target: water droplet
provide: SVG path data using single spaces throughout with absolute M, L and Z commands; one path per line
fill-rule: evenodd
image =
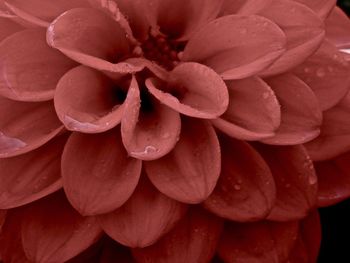
M 313 173 L 309 176 L 308 181 L 310 185 L 313 185 L 317 183 L 317 177 L 315 173 Z
M 291 184 L 290 185 L 289 183 L 285 185 L 286 188 L 290 188 Z
M 168 132 L 166 132 L 162 134 L 161 137 L 162 139 L 166 139 L 170 138 L 170 135 L 172 135 Z
M 321 68 L 316 71 L 316 75 L 321 78 L 322 77 L 326 76 L 324 75 L 326 74 L 324 69 L 322 68 Z
M 310 68 L 306 67 L 304 69 L 305 74 L 306 73 L 310 72 Z
M 234 187 L 235 190 L 239 191 L 241 189 L 241 185 L 237 184 L 235 184 Z

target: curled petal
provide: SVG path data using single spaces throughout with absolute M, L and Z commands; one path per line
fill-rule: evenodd
M 281 115 L 279 103 L 272 89 L 262 80 L 256 77 L 246 78 L 248 79 L 238 80 L 226 81 L 230 97 L 227 111 L 219 118 L 211 121 L 215 127 L 232 137 L 244 140 L 256 140 L 273 136 L 276 129 L 279 128 Z
M 323 113 L 323 120 L 321 128 L 321 134 L 317 138 L 310 142 L 305 145 L 312 159 L 317 161 L 331 159 L 350 150 L 350 114 L 349 116 L 350 108 L 350 91 L 339 104 Z
M 145 163 L 145 167 L 149 178 L 159 191 L 172 198 L 181 202 L 190 203 L 199 203 L 206 199 L 214 189 L 220 174 L 221 164 L 221 158 L 219 142 L 214 129 L 210 124 L 204 121 L 200 121 L 193 119 L 183 119 L 183 126 L 179 141 L 173 151 L 161 159 Z
M 2 73 L 0 79 L 0 95 L 16 100 L 25 101 L 41 101 L 48 100 L 53 98 L 57 82 L 65 72 L 75 66 L 74 62 L 68 59 L 58 51 L 53 49 L 48 46 L 45 40 L 45 31 L 36 29 L 34 30 L 27 30 L 16 33 L 4 40 L 0 45 L 0 67 Z
M 257 149 L 270 167 L 276 186 L 276 201 L 274 206 L 267 219 L 279 221 L 296 220 L 304 217 L 311 209 L 315 207 L 317 199 L 317 177 L 312 162 L 303 146 L 277 146 L 257 145 Z
M 217 243 L 219 239 L 222 228 L 222 220 L 219 218 L 197 208 L 193 208 L 172 230 L 156 243 L 154 245 L 144 248 L 139 248 L 131 250 L 136 261 L 141 263 L 152 262 L 164 262 L 168 263 L 187 262 L 195 262 L 202 263 L 209 262 L 214 255 Z
M 318 191 L 318 206 L 328 206 L 333 205 L 342 201 L 350 197 L 350 172 L 348 168 L 348 164 L 350 160 L 350 153 L 345 153 L 330 160 L 319 162 L 315 162 L 315 167 L 317 174 L 319 184 Z
M 110 212 L 124 204 L 134 191 L 138 182 L 141 171 L 141 161 L 129 157 L 123 147 L 119 131 L 113 130 L 105 133 L 90 135 L 75 133 L 71 135 L 65 147 L 62 159 L 62 173 L 64 190 L 71 204 L 83 215 L 92 215 Z
M 336 4 L 336 0 L 293 0 L 299 2 L 307 6 L 313 10 L 319 17 L 323 19 L 327 18 L 335 6 Z
M 272 63 L 285 52 L 286 37 L 282 30 L 276 24 L 269 20 L 260 16 L 250 15 L 251 16 L 235 15 L 229 15 L 217 19 L 209 23 L 194 34 L 189 41 L 185 48 L 182 59 L 185 61 L 196 61 L 211 67 L 225 79 L 239 79 L 251 76 L 263 70 Z
M 166 105 L 183 114 L 193 117 L 209 119 L 218 117 L 226 111 L 229 101 L 229 97 L 226 85 L 219 75 L 209 68 L 198 63 L 192 63 L 184 63 L 176 67 L 170 74 L 169 78 L 166 82 L 160 81 L 154 78 L 146 80 L 146 85 L 150 92 L 159 100 Z
M 61 174 L 60 172 L 61 156 L 66 139 L 66 136 L 62 136 L 37 149 L 26 154 L 10 158 L 0 159 L 1 180 L 0 191 L 0 209 L 7 209 L 20 206 L 34 201 L 50 194 L 56 191 L 62 187 Z
M 63 126 L 62 125 L 56 116 L 52 102 L 35 102 L 31 103 L 27 102 L 17 102 L 1 97 L 0 98 L 0 157 L 10 157 L 25 153 L 37 148 L 49 141 L 63 130 Z
M 96 242 L 103 232 L 98 225 L 96 218 L 90 217 L 82 217 L 72 208 L 64 197 L 64 193 L 59 193 L 51 196 L 34 203 L 25 210 L 23 214 L 23 218 L 21 226 L 22 240 L 23 248 L 29 260 L 33 262 L 64 262 L 72 258 Z
M 342 53 L 329 41 L 324 41 L 322 45 L 315 54 L 308 59 L 302 64 L 293 70 L 294 74 L 306 83 L 312 90 L 316 96 L 323 111 L 329 109 L 334 106 L 345 96 L 349 89 L 350 81 L 350 67 Z
M 218 246 L 218 252 L 220 257 L 226 262 L 242 263 L 247 262 L 272 263 L 278 263 L 285 262 L 288 258 L 289 253 L 292 249 L 298 234 L 298 222 L 290 222 L 279 223 L 275 222 L 262 222 L 245 224 L 233 223 L 227 224 L 224 229 L 221 239 Z
M 113 128 L 121 122 L 122 116 L 124 111 L 123 102 L 123 98 L 125 92 L 122 83 L 115 83 L 103 74 L 93 69 L 84 66 L 80 66 L 71 70 L 62 77 L 58 84 L 54 99 L 56 111 L 60 120 L 69 130 L 87 133 L 99 133 Z
M 23 27 L 22 27 L 16 23 L 7 18 L 2 18 L 0 15 L 0 42 L 2 41 L 9 36 L 10 36 L 15 33 L 20 31 L 23 30 Z
M 133 77 L 125 102 L 125 112 L 122 119 L 121 128 L 123 143 L 129 155 L 142 160 L 152 160 L 160 158 L 169 153 L 174 147 L 178 140 L 181 128 L 181 122 L 180 115 L 168 107 L 160 103 L 150 96 L 147 90 L 143 90 L 143 100 L 141 103 L 140 92 L 136 79 Z
M 120 243 L 129 247 L 145 247 L 153 244 L 161 237 L 174 227 L 174 226 L 184 215 L 186 211 L 186 205 L 180 203 L 167 197 L 159 192 L 148 180 L 146 176 L 139 184 L 131 198 L 120 208 L 108 214 L 102 215 L 99 217 L 101 226 L 107 234 Z
M 350 21 L 348 17 L 339 7 L 335 7 L 330 15 L 325 21 L 326 31 L 326 35 L 327 39 L 331 41 L 337 48 L 342 49 L 350 48 Z
M 285 74 L 274 77 L 265 80 L 273 90 L 281 106 L 281 124 L 276 131 L 276 136 L 263 140 L 264 143 L 279 145 L 290 145 L 304 143 L 313 139 L 319 135 L 322 121 L 322 113 L 318 103 L 317 99 L 311 89 L 302 81 L 294 75 L 290 74 Z
M 274 180 L 268 166 L 258 153 L 248 144 L 242 141 L 237 141 L 228 137 L 222 137 L 221 143 L 222 157 L 222 169 L 220 177 L 216 186 L 213 192 L 208 199 L 204 201 L 204 207 L 221 217 L 231 220 L 244 222 L 258 220 L 266 217 L 274 205 L 276 192 Z

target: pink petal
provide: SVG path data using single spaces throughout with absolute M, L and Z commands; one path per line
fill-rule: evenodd
M 222 17 L 211 22 L 195 33 L 191 38 L 186 46 L 183 56 L 183 61 L 196 61 L 211 67 L 225 79 L 238 79 L 251 76 L 263 70 L 285 52 L 286 39 L 284 33 L 276 24 L 265 18 L 253 15 L 249 16 L 233 15 Z
M 7 18 L 4 18 L 0 17 L 0 42 L 4 40 L 6 38 L 19 31 L 23 30 L 23 27 L 22 27 L 16 23 Z
M 134 77 L 131 82 L 127 97 L 125 101 L 125 108 L 122 120 L 121 128 L 123 143 L 129 155 L 142 160 L 152 160 L 160 158 L 169 153 L 174 147 L 178 140 L 181 128 L 181 120 L 179 114 L 171 109 L 152 98 L 148 91 L 144 88 L 143 100 L 141 103 L 140 92 L 137 81 Z
M 189 262 L 203 263 L 210 262 L 210 260 L 214 255 L 216 247 L 222 228 L 222 220 L 210 214 L 198 209 L 194 208 L 177 224 L 173 230 L 152 246 L 132 250 L 134 256 L 137 262 L 143 263 L 150 262 L 164 262 L 168 263 Z
M 303 217 L 316 205 L 317 193 L 317 177 L 311 160 L 303 146 L 276 146 L 258 145 L 257 149 L 269 166 L 276 184 L 276 203 L 267 219 L 279 221 L 297 220 Z
M 326 110 L 336 105 L 346 94 L 349 89 L 350 81 L 350 67 L 345 58 L 332 43 L 328 41 L 324 41 L 322 45 L 318 51 L 302 64 L 292 71 L 311 88 L 318 100 L 322 110 Z
M 293 247 L 298 234 L 298 222 L 286 222 L 282 223 L 272 222 L 266 222 L 262 222 L 246 224 L 232 223 L 226 225 L 222 236 L 218 246 L 218 253 L 224 262 L 237 263 L 245 263 L 250 262 L 255 263 L 280 263 L 285 261 L 288 257 L 289 253 Z
M 24 211 L 22 223 L 22 241 L 25 253 L 30 261 L 37 262 L 64 262 L 80 253 L 98 240 L 101 234 L 101 230 L 98 225 L 95 218 L 91 217 L 82 217 L 71 207 L 64 197 L 63 193 L 56 194 L 32 204 Z
M 0 209 L 7 209 L 20 206 L 34 201 L 50 194 L 56 191 L 62 187 L 60 167 L 61 156 L 66 139 L 66 136 L 62 136 L 37 149 L 26 154 L 10 158 L 0 159 L 1 180 L 0 191 Z
M 146 85 L 150 92 L 159 100 L 166 105 L 183 114 L 193 117 L 210 119 L 218 117 L 226 111 L 229 101 L 229 97 L 226 85 L 219 75 L 209 68 L 198 63 L 189 63 L 179 64 L 170 74 L 169 78 L 164 82 L 153 78 L 146 80 Z
M 312 159 L 317 161 L 329 159 L 333 158 L 337 156 L 350 150 L 350 114 L 349 116 L 350 108 L 350 91 L 339 104 L 327 111 L 323 112 L 323 122 L 321 128 L 321 134 L 314 140 L 306 144 L 306 147 Z
M 237 14 L 255 14 L 257 13 L 268 5 L 269 5 L 275 0 L 225 0 L 221 10 L 222 15 Z
M 212 121 L 215 127 L 232 137 L 244 140 L 256 140 L 273 136 L 275 130 L 280 126 L 280 107 L 277 99 L 270 87 L 262 80 L 256 77 L 239 80 L 226 81 L 229 93 L 229 105 L 227 111 L 219 118 Z
M 175 224 L 184 216 L 187 206 L 169 198 L 162 194 L 148 181 L 146 176 L 139 184 L 131 198 L 120 208 L 108 214 L 102 215 L 99 217 L 101 226 L 107 234 L 120 243 L 129 247 L 144 247 L 152 245 L 154 243 L 161 237 L 174 227 Z
M 328 18 L 325 21 L 326 31 L 326 35 L 327 39 L 331 41 L 337 48 L 350 48 L 350 22 L 348 17 L 339 7 L 335 7 Z
M 291 74 L 285 74 L 274 77 L 265 80 L 271 87 L 275 94 L 281 106 L 281 126 L 278 128 L 274 137 L 262 140 L 265 143 L 279 145 L 290 145 L 304 143 L 313 139 L 319 135 L 322 121 L 322 113 L 318 103 L 317 99 L 312 91 L 305 83 L 295 76 Z
M 109 16 L 100 10 L 89 8 L 76 8 L 68 11 L 58 17 L 49 27 L 47 31 L 47 41 L 52 47 L 56 48 L 72 59 L 84 65 L 107 72 L 111 72 L 119 74 L 124 74 L 138 71 L 140 69 L 128 63 L 114 63 L 122 59 L 125 55 L 129 55 L 130 47 L 123 28 Z
M 235 140 L 228 137 L 222 137 L 221 143 L 222 159 L 222 168 L 221 175 L 213 192 L 208 199 L 204 201 L 204 207 L 221 217 L 231 220 L 244 222 L 258 220 L 266 217 L 274 205 L 276 192 L 274 181 L 268 166 L 256 151 L 248 144 L 242 141 Z
M 65 147 L 62 159 L 62 172 L 64 189 L 67 196 L 73 207 L 83 215 L 92 215 L 110 212 L 124 204 L 131 195 L 136 187 L 138 182 L 141 170 L 141 161 L 129 157 L 124 149 L 118 130 L 113 130 L 106 133 L 90 135 L 75 133 L 71 135 Z
M 27 30 L 16 33 L 4 40 L 0 45 L 0 66 L 2 73 L 0 79 L 0 95 L 16 100 L 27 101 L 40 101 L 52 99 L 54 94 L 57 82 L 65 72 L 72 68 L 76 64 L 68 59 L 57 51 L 49 47 L 45 40 L 45 31 L 37 29 L 35 30 Z
M 338 203 L 350 197 L 350 172 L 348 166 L 350 159 L 350 152 L 337 156 L 337 157 L 331 160 L 320 162 L 315 162 L 315 166 L 317 174 L 319 184 L 318 191 L 318 205 L 323 207 L 333 205 Z
M 61 122 L 64 123 L 67 129 L 87 133 L 99 133 L 113 128 L 121 122 L 122 116 L 124 111 L 123 100 L 120 96 L 123 96 L 127 88 L 122 81 L 114 82 L 103 74 L 91 68 L 83 66 L 79 66 L 66 73 L 60 80 L 58 84 L 54 99 L 56 111 Z
M 307 6 L 313 10 L 320 18 L 325 19 L 331 12 L 335 6 L 336 4 L 336 0 L 293 0 L 299 2 Z
M 172 198 L 181 202 L 194 204 L 199 203 L 206 199 L 210 195 L 214 188 L 220 175 L 221 163 L 220 145 L 214 129 L 210 124 L 204 121 L 200 121 L 195 119 L 183 119 L 182 133 L 179 141 L 173 151 L 161 159 L 145 163 L 145 167 L 149 178 L 159 191 Z
M 11 157 L 31 151 L 41 146 L 50 140 L 64 129 L 55 114 L 54 108 L 51 102 L 35 102 L 37 103 L 19 102 L 14 101 L 1 97 L 0 98 L 0 157 Z

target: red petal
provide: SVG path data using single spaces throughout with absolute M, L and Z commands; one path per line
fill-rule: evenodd
M 280 263 L 287 259 L 290 251 L 293 247 L 298 233 L 298 223 L 296 222 L 279 223 L 273 222 L 260 222 L 256 223 L 244 224 L 233 223 L 227 224 L 223 232 L 218 248 L 219 255 L 226 263 L 245 263 L 249 262 L 270 263 Z
M 273 136 L 275 131 L 280 124 L 280 107 L 277 99 L 270 87 L 260 78 L 255 77 L 247 79 L 230 81 L 225 81 L 229 91 L 229 105 L 227 111 L 218 119 L 211 121 L 216 127 L 230 136 L 238 139 L 247 140 L 256 140 Z
M 22 27 L 16 23 L 7 18 L 4 18 L 0 17 L 0 42 L 2 41 L 9 36 L 19 31 L 23 30 L 23 27 Z
M 314 12 L 318 14 L 318 16 L 324 19 L 329 15 L 335 6 L 336 4 L 336 0 L 293 0 L 299 2 L 307 6 L 313 10 Z
M 183 119 L 183 126 L 180 139 L 173 151 L 161 159 L 145 163 L 145 167 L 148 175 L 153 184 L 157 187 L 159 191 L 172 198 L 181 202 L 190 203 L 198 203 L 206 199 L 212 192 L 216 184 L 220 174 L 221 164 L 220 146 L 215 131 L 210 124 L 204 121 L 200 121 L 193 119 Z
M 143 109 L 142 106 L 140 96 L 140 91 L 136 80 L 134 77 L 131 82 L 127 97 L 125 103 L 125 112 L 122 119 L 121 129 L 123 142 L 127 150 L 129 155 L 142 160 L 152 160 L 160 158 L 169 153 L 174 147 L 178 140 L 181 128 L 181 122 L 180 115 L 176 112 L 164 105 L 163 105 L 150 96 L 150 94 L 144 94 L 144 96 L 148 96 L 147 101 L 147 109 Z
M 120 123 L 124 110 L 121 99 L 117 97 L 118 93 L 124 93 L 121 81 L 115 83 L 103 74 L 93 69 L 84 66 L 80 66 L 71 70 L 61 78 L 58 84 L 54 99 L 56 111 L 61 122 L 64 123 L 67 129 L 87 133 L 98 133 L 111 129 Z
M 306 144 L 306 147 L 312 159 L 317 161 L 322 160 L 330 159 L 335 157 L 350 150 L 350 114 L 349 116 L 350 108 L 350 91 L 343 100 L 339 104 L 327 111 L 323 112 L 323 122 L 321 128 L 321 134 L 314 140 Z
M 120 208 L 111 213 L 99 216 L 102 227 L 107 234 L 120 243 L 129 247 L 145 247 L 153 244 L 166 233 L 173 228 L 177 221 L 181 219 L 185 213 L 187 207 L 184 205 L 163 195 L 148 181 L 147 176 L 139 184 L 131 198 Z
M 47 41 L 52 47 L 56 48 L 72 59 L 84 65 L 104 71 L 109 72 L 113 72 L 123 74 L 140 70 L 127 63 L 122 63 L 112 64 L 129 54 L 129 44 L 124 31 L 122 27 L 109 16 L 103 12 L 96 9 L 82 8 L 78 8 L 67 11 L 56 19 L 49 27 L 47 31 Z
M 196 61 L 209 66 L 219 73 L 225 79 L 238 79 L 254 75 L 267 67 L 281 55 L 285 50 L 286 39 L 284 34 L 279 27 L 268 19 L 258 16 L 253 16 L 231 15 L 219 18 L 211 22 L 195 33 L 186 46 L 183 56 L 183 61 Z
M 64 73 L 76 64 L 64 56 L 57 51 L 48 46 L 45 40 L 45 34 L 43 30 L 26 30 L 14 34 L 3 41 L 0 45 L 0 66 L 2 73 L 0 79 L 0 95 L 16 100 L 31 101 L 40 101 L 52 99 L 54 94 L 57 82 Z
M 7 212 L 6 210 L 0 210 L 0 232 L 1 232 L 2 227 L 5 221 Z
M 101 236 L 101 230 L 98 225 L 95 218 L 91 217 L 81 217 L 68 203 L 61 192 L 34 203 L 26 209 L 23 215 L 22 226 L 22 241 L 25 253 L 30 260 L 34 262 L 64 262 L 80 253 L 94 243 Z
M 302 218 L 315 206 L 317 197 L 317 177 L 311 160 L 302 146 L 276 146 L 258 145 L 258 150 L 269 166 L 272 172 L 276 185 L 276 202 L 268 218 L 268 219 L 277 221 L 296 220 Z
M 26 154 L 10 158 L 0 159 L 1 180 L 0 191 L 0 209 L 8 209 L 26 204 L 48 195 L 56 191 L 62 187 L 60 167 L 61 156 L 66 139 L 66 136 L 62 136 L 37 149 Z
M 133 249 L 132 251 L 136 261 L 141 263 L 152 262 L 165 262 L 169 263 L 188 262 L 204 263 L 209 261 L 214 255 L 222 227 L 222 220 L 212 215 L 198 209 L 194 208 L 175 227 L 175 228 L 155 244 L 145 248 Z
M 277 97 L 279 102 L 281 105 L 281 124 L 274 137 L 262 140 L 266 143 L 278 145 L 290 145 L 304 143 L 313 139 L 319 135 L 322 118 L 322 114 L 317 99 L 312 91 L 305 83 L 295 76 L 291 74 L 285 74 L 270 78 L 265 80 L 271 87 Z M 296 98 L 292 100 L 291 98 Z
M 322 45 L 318 51 L 301 65 L 294 69 L 293 72 L 311 88 L 318 100 L 322 110 L 326 110 L 336 105 L 346 94 L 349 89 L 350 81 L 350 75 L 349 77 L 350 68 L 344 57 L 342 52 L 339 52 L 335 46 L 328 41 L 324 41 Z
M 221 175 L 213 192 L 208 199 L 204 201 L 204 207 L 217 215 L 231 220 L 244 222 L 258 220 L 266 217 L 274 205 L 276 192 L 274 181 L 268 166 L 256 151 L 248 144 L 242 141 L 237 141 L 227 137 L 223 137 L 221 141 L 222 159 L 222 168 Z
M 61 132 L 63 128 L 56 116 L 52 102 L 29 103 L 27 102 L 17 102 L 0 97 L 0 157 L 10 157 L 25 153 L 37 148 L 44 144 Z
M 229 97 L 226 85 L 219 75 L 209 68 L 201 64 L 188 62 L 181 64 L 174 69 L 170 74 L 169 78 L 165 82 L 154 79 L 149 79 L 146 81 L 146 85 L 149 90 L 158 100 L 177 111 L 183 114 L 193 117 L 210 119 L 218 117 L 226 111 L 229 101 Z
M 62 161 L 62 167 L 63 185 L 67 196 L 74 208 L 84 215 L 92 215 L 110 212 L 119 207 L 130 197 L 137 185 L 141 170 L 141 161 L 129 157 L 123 147 L 119 131 L 113 130 L 106 133 L 100 134 L 89 135 L 77 133 L 73 133 L 69 139 L 64 150 Z
M 333 205 L 342 201 L 350 197 L 350 172 L 348 168 L 350 161 L 350 151 L 349 153 L 343 154 L 331 160 L 320 162 L 315 162 L 315 166 L 318 178 L 319 185 L 318 190 L 318 205 L 323 207 Z
M 337 48 L 350 48 L 350 21 L 348 17 L 339 7 L 335 7 L 330 15 L 326 20 L 325 22 L 326 28 L 326 35 L 327 39 L 331 41 Z

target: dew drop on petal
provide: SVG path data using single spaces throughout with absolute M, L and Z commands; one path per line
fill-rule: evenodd
M 241 185 L 237 184 L 235 184 L 234 187 L 235 190 L 239 191 L 241 189 Z
M 325 76 L 325 74 L 326 74 L 324 69 L 322 68 L 321 68 L 316 71 L 316 75 L 321 78 Z

